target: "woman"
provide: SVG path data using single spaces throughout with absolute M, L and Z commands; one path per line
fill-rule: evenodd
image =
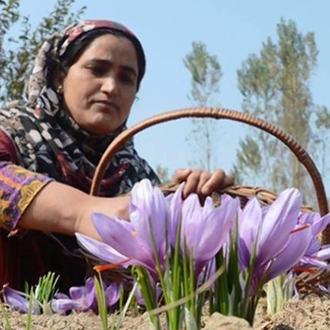
M 147 177 L 155 184 L 159 183 L 157 176 L 147 163 L 138 156 L 131 141 L 115 156 L 108 168 L 101 185 L 100 198 L 88 195 L 95 168 L 106 147 L 124 129 L 133 102 L 145 72 L 145 57 L 141 44 L 134 34 L 125 27 L 117 23 L 108 21 L 85 21 L 66 29 L 43 44 L 38 54 L 28 86 L 28 100 L 26 104 L 5 108 L 0 113 L 0 185 L 1 193 L 0 224 L 6 231 L 2 230 L 0 277 L 0 284 L 9 283 L 11 287 L 22 289 L 25 280 L 33 285 L 40 276 L 51 270 L 61 274 L 61 289 L 82 283 L 85 275 L 85 262 L 81 255 L 74 257 L 77 246 L 73 234 L 78 232 L 100 239 L 90 219 L 92 213 L 96 211 L 112 216 L 128 217 L 128 196 L 124 196 L 137 181 Z M 186 181 L 184 195 L 196 191 L 202 197 L 221 187 L 231 183 L 233 179 L 225 176 L 223 171 L 217 170 L 212 174 L 198 170 L 178 170 L 174 179 L 176 183 Z M 55 233 L 54 240 L 49 238 L 48 233 Z

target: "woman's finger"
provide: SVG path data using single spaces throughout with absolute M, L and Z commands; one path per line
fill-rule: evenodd
M 226 176 L 223 182 L 223 187 L 221 188 L 225 188 L 229 186 L 234 185 L 235 181 L 235 177 L 233 173 L 231 173 L 227 175 Z
M 176 184 L 179 184 L 187 180 L 188 176 L 192 173 L 192 169 L 182 168 L 175 171 L 174 177 L 172 181 L 172 182 Z
M 197 188 L 199 184 L 200 178 L 203 171 L 200 169 L 195 169 L 193 170 L 192 170 L 188 177 L 187 176 L 185 187 L 184 185 L 183 196 L 184 198 L 188 196 L 190 193 L 194 193 L 197 192 Z
M 205 184 L 209 181 L 213 174 L 207 171 L 203 171 L 200 176 L 200 177 L 196 192 L 201 195 L 203 195 L 203 191 L 202 191 Z
M 211 176 L 207 182 L 204 185 L 201 190 L 201 193 L 206 196 L 211 194 L 215 191 L 224 187 L 226 176 L 225 172 L 221 169 L 217 169 Z

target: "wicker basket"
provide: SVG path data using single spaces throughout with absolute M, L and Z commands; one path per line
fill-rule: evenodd
M 248 114 L 237 111 L 219 108 L 190 108 L 168 112 L 149 118 L 135 125 L 121 133 L 110 145 L 103 155 L 97 168 L 94 176 L 90 193 L 93 195 L 98 195 L 99 186 L 108 164 L 111 159 L 124 145 L 129 140 L 137 133 L 149 127 L 165 122 L 182 118 L 193 117 L 209 117 L 217 119 L 226 119 L 241 122 L 258 128 L 272 135 L 281 141 L 288 147 L 298 160 L 307 170 L 313 182 L 317 198 L 319 209 L 321 217 L 329 212 L 325 190 L 320 174 L 314 162 L 305 150 L 289 135 L 277 127 L 263 120 L 254 117 Z M 267 205 L 271 204 L 277 197 L 275 193 L 258 187 L 238 186 L 232 186 L 217 192 L 221 194 L 226 193 L 232 196 L 240 198 L 244 202 L 255 195 L 262 204 Z M 308 283 L 322 282 L 324 278 L 328 278 L 330 273 L 321 271 L 312 276 L 305 274 L 302 278 L 304 285 Z M 322 232 L 322 242 L 325 244 L 330 244 L 330 225 Z M 175 185 L 169 186 L 162 186 L 163 192 L 172 192 L 176 189 Z M 302 212 L 310 212 L 311 208 L 307 206 L 302 206 Z
M 317 197 L 319 207 L 319 211 L 322 216 L 328 213 L 328 205 L 325 191 L 321 176 L 314 162 L 305 150 L 289 135 L 275 126 L 260 119 L 258 119 L 248 114 L 236 111 L 218 108 L 192 108 L 168 112 L 152 117 L 133 126 L 120 134 L 112 143 L 105 152 L 97 168 L 94 176 L 90 193 L 97 196 L 100 183 L 110 160 L 124 145 L 129 140 L 137 133 L 149 127 L 160 123 L 187 117 L 211 117 L 217 119 L 227 119 L 242 122 L 258 128 L 269 133 L 280 140 L 290 149 L 300 162 L 307 170 L 313 182 Z M 271 204 L 277 197 L 275 193 L 259 187 L 239 186 L 232 186 L 218 192 L 221 194 L 225 193 L 245 199 L 256 196 L 262 204 L 267 205 Z M 330 225 L 322 232 L 322 241 L 326 244 L 330 244 Z M 167 192 L 171 192 L 175 190 L 176 186 L 162 186 L 163 191 Z M 302 210 L 307 212 L 312 210 L 307 206 L 303 206 Z

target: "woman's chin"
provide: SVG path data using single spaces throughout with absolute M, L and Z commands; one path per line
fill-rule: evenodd
M 84 128 L 89 132 L 93 134 L 100 135 L 108 135 L 112 133 L 118 129 L 122 124 L 117 124 L 119 125 L 114 124 L 114 121 L 108 121 L 104 120 L 100 122 L 96 122 L 92 125 L 88 125 L 88 126 Z

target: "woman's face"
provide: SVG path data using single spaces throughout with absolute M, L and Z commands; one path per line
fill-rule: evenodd
M 126 38 L 109 34 L 105 34 L 95 39 L 86 49 L 80 57 L 69 69 L 67 74 L 63 80 L 63 92 L 65 105 L 78 125 L 84 129 L 90 132 L 101 135 L 110 133 L 122 125 L 127 119 L 135 96 L 137 85 L 138 63 L 135 49 L 132 43 Z

